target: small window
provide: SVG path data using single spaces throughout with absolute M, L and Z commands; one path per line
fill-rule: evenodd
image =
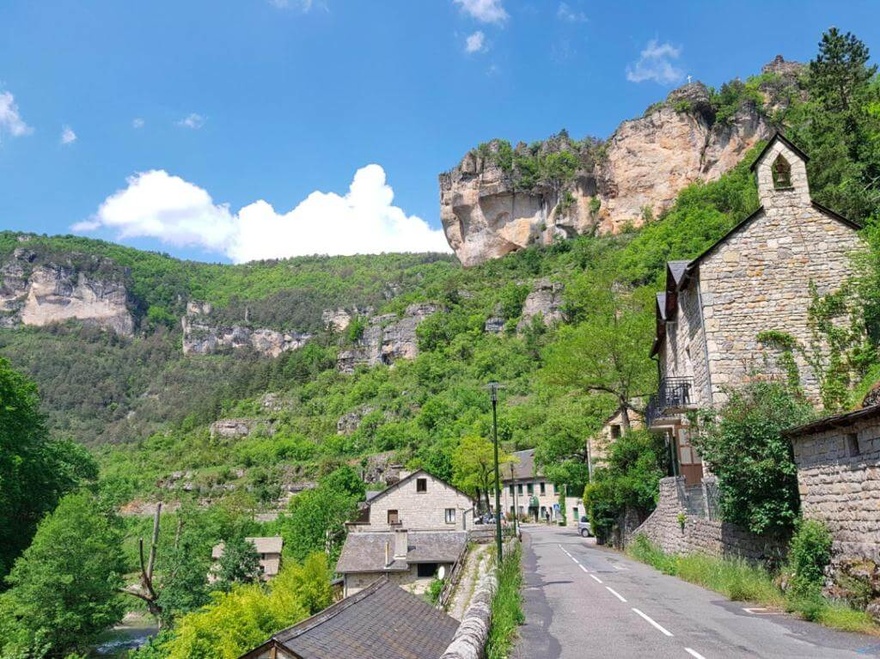
M 534 484 L 530 483 L 528 484 L 527 485 L 527 491 L 528 495 L 532 495 L 534 492 Z
M 519 496 L 523 495 L 523 486 L 522 484 L 518 484 L 517 487 L 517 492 Z
M 542 482 L 541 482 L 539 486 L 540 491 L 540 495 L 542 495 L 542 496 L 546 494 L 546 483 Z
M 387 523 L 390 525 L 396 525 L 400 523 L 399 520 L 398 510 L 390 510 L 390 508 L 387 512 Z
M 416 481 L 416 491 L 419 493 L 423 493 L 427 492 L 427 478 L 418 478 Z
M 510 496 L 513 496 L 515 491 L 514 485 L 512 483 L 509 487 L 509 492 Z
M 417 566 L 417 576 L 423 578 L 429 577 L 433 577 L 437 573 L 438 567 L 438 563 L 418 563 Z
M 577 507 L 573 507 L 572 510 L 572 518 L 574 519 L 578 519 L 578 512 L 579 512 Z
M 848 433 L 846 436 L 846 443 L 847 453 L 848 457 L 855 457 L 860 455 L 860 449 L 859 444 L 858 437 L 857 433 Z
M 445 522 L 448 524 L 454 524 L 456 517 L 456 509 L 452 508 L 445 508 Z
M 610 426 L 610 432 L 611 438 L 616 440 L 620 438 L 622 433 L 620 424 L 615 424 Z
M 788 189 L 792 187 L 791 178 L 791 167 L 787 160 L 780 154 L 773 163 L 772 170 L 773 185 L 775 189 Z
M 558 495 L 558 491 L 557 486 L 554 482 L 553 487 L 553 492 L 554 496 L 557 495 Z

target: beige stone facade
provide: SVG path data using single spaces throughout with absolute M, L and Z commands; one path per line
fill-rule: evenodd
M 880 564 L 880 406 L 876 406 L 836 417 L 821 420 L 789 432 L 798 469 L 798 480 L 803 517 L 824 521 L 833 535 L 835 561 L 861 559 Z
M 761 207 L 703 254 L 690 262 L 669 262 L 666 290 L 657 297 L 657 334 L 652 354 L 658 358 L 661 382 L 660 393 L 650 411 L 650 428 L 665 432 L 675 444 L 679 472 L 693 485 L 702 479 L 703 471 L 699 457 L 688 444 L 686 410 L 724 405 L 730 391 L 753 377 L 782 376 L 773 348 L 759 343 L 758 334 L 767 331 L 784 332 L 807 347 L 813 339 L 807 317 L 814 289 L 820 295 L 836 291 L 852 272 L 852 256 L 863 248 L 856 225 L 811 201 L 806 171 L 806 156 L 781 136 L 775 136 L 755 163 Z M 819 401 L 819 389 L 816 376 L 800 356 L 796 354 L 803 390 L 816 405 Z
M 534 448 L 523 451 L 515 452 L 518 462 L 503 466 L 500 473 L 502 484 L 500 503 L 502 511 L 507 515 L 516 511 L 521 516 L 527 516 L 540 521 L 559 522 L 564 515 L 559 507 L 560 490 L 537 469 L 534 460 Z M 585 512 L 582 497 L 583 493 L 565 493 L 564 505 L 567 523 L 574 524 Z
M 396 484 L 391 486 L 370 501 L 366 518 L 348 525 L 351 532 L 370 531 L 390 531 L 403 527 L 409 531 L 432 530 L 465 531 L 473 528 L 474 514 L 474 502 L 468 495 L 421 470 L 403 478 Z

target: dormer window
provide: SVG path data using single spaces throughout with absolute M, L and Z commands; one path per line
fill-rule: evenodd
M 785 158 L 780 154 L 773 163 L 772 168 L 772 173 L 774 189 L 792 189 L 791 174 L 791 166 Z

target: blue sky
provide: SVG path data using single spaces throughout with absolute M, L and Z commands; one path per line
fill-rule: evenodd
M 880 49 L 880 3 L 869 1 L 823 2 L 774 0 L 639 2 L 488 0 L 154 0 L 138 3 L 115 0 L 4 0 L 0 5 L 0 228 L 56 234 L 73 232 L 199 260 L 236 261 L 304 254 L 445 249 L 439 219 L 437 174 L 455 165 L 469 148 L 494 137 L 533 142 L 565 127 L 574 137 L 609 136 L 620 121 L 636 116 L 690 75 L 711 85 L 756 73 L 777 54 L 804 62 L 814 56 L 821 32 L 831 25 L 853 32 L 872 49 Z

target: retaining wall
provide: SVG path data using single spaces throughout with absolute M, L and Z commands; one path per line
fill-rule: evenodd
M 699 553 L 729 557 L 737 556 L 753 560 L 764 560 L 781 556 L 785 549 L 784 544 L 749 532 L 735 525 L 720 520 L 714 506 L 716 491 L 714 481 L 706 482 L 699 492 L 691 491 L 685 485 L 685 477 L 669 477 L 660 480 L 660 497 L 656 510 L 633 532 L 632 536 L 641 533 L 667 553 L 676 554 Z

